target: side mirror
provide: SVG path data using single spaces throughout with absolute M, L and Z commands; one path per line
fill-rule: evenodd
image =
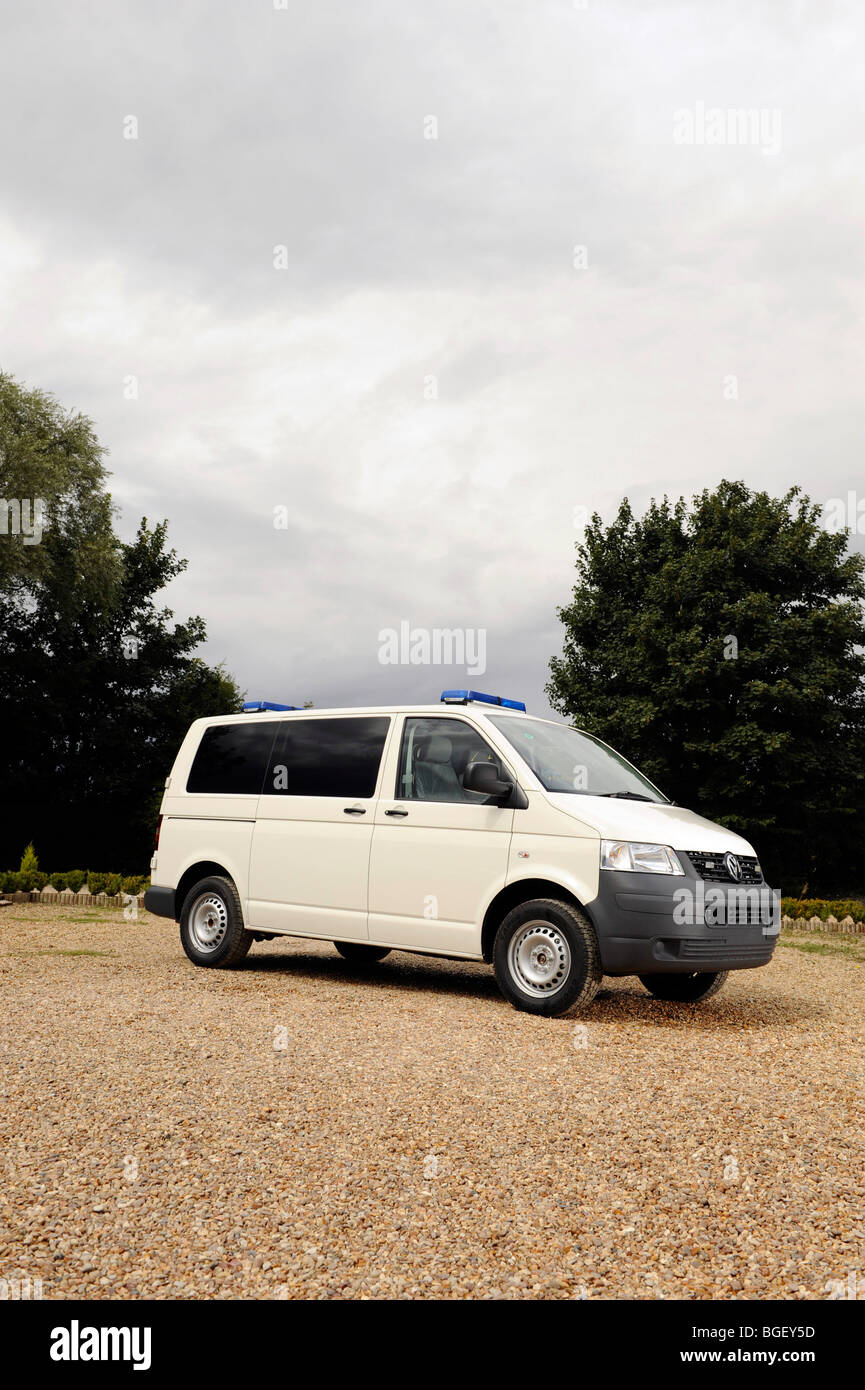
M 514 791 L 514 783 L 500 779 L 494 765 L 488 762 L 477 762 L 468 764 L 463 775 L 462 784 L 466 790 L 479 793 L 499 799 L 504 799 Z

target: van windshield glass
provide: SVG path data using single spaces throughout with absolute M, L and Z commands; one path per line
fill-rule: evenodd
M 548 791 L 600 796 L 609 796 L 663 803 L 668 800 L 625 759 L 593 736 L 556 723 L 489 714 L 488 718 L 522 757 Z

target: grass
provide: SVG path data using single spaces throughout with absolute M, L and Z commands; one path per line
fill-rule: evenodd
M 73 915 L 71 919 L 76 922 L 91 923 L 100 922 L 104 923 L 106 919 L 105 912 L 108 910 L 103 910 L 103 914 L 98 916 L 94 915 Z M 119 911 L 115 907 L 114 912 Z
M 16 951 L 9 954 L 24 956 L 64 956 L 69 957 L 86 956 L 90 957 L 97 956 L 114 956 L 118 953 L 114 951 L 103 951 L 88 949 L 69 949 L 57 948 L 37 951 Z
M 865 934 L 847 934 L 823 933 L 816 931 L 805 936 L 801 933 L 783 932 L 779 939 L 779 945 L 802 952 L 804 954 L 842 957 L 856 962 L 865 961 Z
M 115 906 L 97 909 L 97 916 L 86 910 L 73 910 L 59 914 L 57 908 L 45 905 L 44 909 L 45 919 L 50 914 L 62 915 L 62 920 L 79 924 L 115 924 L 123 910 Z M 40 904 L 28 904 L 31 911 L 28 915 L 10 912 L 0 915 L 0 924 L 13 922 L 32 925 L 36 918 L 31 909 L 43 910 Z M 140 909 L 139 919 L 144 915 Z

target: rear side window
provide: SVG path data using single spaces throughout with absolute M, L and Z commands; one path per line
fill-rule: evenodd
M 278 722 L 273 720 L 266 722 L 241 722 L 220 726 L 212 726 L 205 729 L 188 778 L 186 789 L 188 793 L 240 794 L 256 796 L 260 794 Z
M 357 798 L 370 798 L 374 793 L 389 723 L 388 717 L 347 717 L 323 719 L 307 718 L 283 722 L 272 753 L 270 767 L 264 788 L 264 794 Z

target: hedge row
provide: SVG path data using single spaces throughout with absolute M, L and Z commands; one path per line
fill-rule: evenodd
M 865 921 L 865 903 L 859 900 L 842 900 L 798 899 L 782 897 L 782 914 L 794 919 L 799 918 L 809 919 L 815 916 L 825 921 L 832 915 L 840 922 L 849 915 L 854 921 Z
M 77 870 L 48 874 L 39 870 L 0 872 L 0 892 L 9 894 L 18 891 L 28 892 L 37 889 L 42 890 L 49 882 L 59 893 L 68 887 L 77 894 L 85 883 L 94 895 L 103 892 L 111 896 L 121 893 L 140 894 L 149 883 L 149 878 L 145 876 L 125 876 L 115 873 Z

